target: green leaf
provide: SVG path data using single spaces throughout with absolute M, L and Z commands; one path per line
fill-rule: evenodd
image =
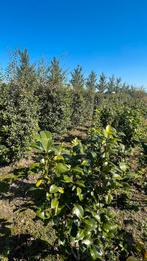
M 84 214 L 84 211 L 82 206 L 77 204 L 75 204 L 73 209 L 72 212 L 72 213 L 78 217 L 78 218 L 82 218 Z
M 82 192 L 81 188 L 77 187 L 77 195 L 81 201 L 83 198 Z
M 38 187 L 42 184 L 43 180 L 44 179 L 39 179 L 36 183 L 36 187 Z
M 84 181 L 79 180 L 81 181 L 76 181 L 75 184 L 81 187 L 85 187 Z
M 88 246 L 92 245 L 93 241 L 89 239 L 85 239 L 81 242 L 84 244 Z
M 54 158 L 55 161 L 59 161 L 64 160 L 64 157 L 61 155 L 56 155 Z
M 52 210 L 53 209 L 58 208 L 59 202 L 55 197 L 53 200 L 52 198 L 51 205 Z
M 113 178 L 119 180 L 121 180 L 122 179 L 120 175 L 115 173 L 113 173 Z
M 105 128 L 104 133 L 105 137 L 107 137 L 113 134 L 113 128 L 109 125 L 107 125 L 106 130 Z
M 53 144 L 52 134 L 48 131 L 41 131 L 39 135 L 36 136 L 36 144 L 34 144 L 34 147 L 37 149 L 45 151 L 47 153 L 52 146 Z
M 71 183 L 73 180 L 71 179 L 73 178 L 66 175 L 63 176 L 65 177 L 63 177 L 65 182 L 67 183 Z
M 79 228 L 76 238 L 78 240 L 82 240 L 85 236 L 85 231 L 84 230 Z
M 113 196 L 110 194 L 106 195 L 105 198 L 106 204 L 110 204 L 113 199 Z
M 85 220 L 85 224 L 87 225 L 88 229 L 93 229 L 93 230 L 97 228 L 97 221 L 95 219 L 91 218 Z
M 54 193 L 58 192 L 58 187 L 57 186 L 53 184 L 53 185 L 50 186 L 50 193 Z
M 77 166 L 72 169 L 73 173 L 81 174 L 85 173 L 82 171 L 84 170 L 79 167 Z
M 83 166 L 88 166 L 89 165 L 89 161 L 87 160 L 83 160 L 81 164 Z
M 126 171 L 128 166 L 127 167 L 126 163 L 122 162 L 120 162 L 119 166 L 121 170 L 125 172 Z
M 45 212 L 39 209 L 36 213 L 37 216 L 43 220 L 45 220 Z
M 59 191 L 62 195 L 64 192 L 64 188 L 60 187 L 58 187 L 58 193 Z
M 64 173 L 68 171 L 68 169 L 66 165 L 62 163 L 57 163 L 55 167 L 55 171 L 59 174 L 60 174 Z
M 100 222 L 100 215 L 94 212 L 92 212 L 93 217 L 99 222 Z

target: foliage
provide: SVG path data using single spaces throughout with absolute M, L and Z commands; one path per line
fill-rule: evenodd
M 142 138 L 145 132 L 144 125 L 145 112 L 143 108 L 143 106 L 144 106 L 142 102 L 138 100 L 137 101 L 133 100 L 133 98 L 127 96 L 127 95 L 123 93 L 121 94 L 112 94 L 105 98 L 99 107 L 97 107 L 94 119 L 95 126 L 100 127 L 105 127 L 108 125 L 106 124 L 111 124 L 117 131 L 123 133 L 122 138 L 123 145 L 124 144 L 128 146 L 132 146 Z
M 86 82 L 86 88 L 84 96 L 85 102 L 84 117 L 85 121 L 84 122 L 86 126 L 86 123 L 90 123 L 90 126 L 92 121 L 94 110 L 94 102 L 95 96 L 97 85 L 97 78 L 96 74 L 92 71 L 89 75 Z
M 60 67 L 59 61 L 55 58 L 51 61 L 51 64 L 47 70 L 44 66 L 40 67 L 38 78 L 42 77 L 43 81 L 41 83 L 39 80 L 38 93 L 37 91 L 39 98 L 39 123 L 40 129 L 45 130 L 51 131 L 53 133 L 61 133 L 65 131 L 70 126 L 71 118 L 71 107 L 72 97 L 71 90 L 67 87 L 65 85 L 65 74 Z
M 44 174 L 35 185 L 43 187 L 46 192 L 46 200 L 36 214 L 45 221 L 47 219 L 52 220 L 58 239 L 58 247 L 64 251 L 65 256 L 72 256 L 77 260 L 85 260 L 86 256 L 90 260 L 103 260 L 108 257 L 111 252 L 111 246 L 116 233 L 117 226 L 114 219 L 114 214 L 110 207 L 118 192 L 125 181 L 128 170 L 125 160 L 124 148 L 121 144 L 114 129 L 109 126 L 101 133 L 95 130 L 92 131 L 91 136 L 86 145 L 82 145 L 76 138 L 73 142 L 71 148 L 68 152 L 60 148 L 51 149 L 45 137 L 49 134 L 49 142 L 51 134 L 41 133 L 36 145 L 38 149 L 43 150 L 45 140 L 45 147 L 48 154 L 48 161 L 43 160 L 44 167 L 47 171 L 44 178 Z M 43 138 L 41 143 L 40 137 Z M 41 162 L 41 169 L 43 167 Z
M 72 89 L 72 96 L 71 113 L 71 125 L 75 127 L 80 125 L 83 124 L 84 120 L 85 103 L 84 94 L 84 85 L 85 81 L 82 72 L 82 67 L 81 67 L 78 65 L 71 74 L 72 77 L 70 81 Z
M 19 53 L 20 61 L 19 66 L 16 67 L 16 78 L 12 79 L 9 85 L 3 84 L 1 87 L 0 104 L 1 108 L 0 113 L 0 126 L 1 124 L 0 133 L 0 139 L 1 153 L 0 151 L 1 162 L 9 162 L 16 159 L 21 157 L 32 139 L 33 136 L 38 127 L 37 126 L 37 119 L 36 115 L 37 109 L 37 100 L 33 97 L 34 87 L 33 85 L 35 80 L 34 72 L 32 67 L 29 63 L 28 55 L 26 51 Z
M 79 91 L 80 91 L 84 88 L 84 84 L 85 82 L 84 77 L 82 73 L 82 67 L 78 65 L 71 74 L 71 78 L 72 77 L 70 81 L 71 84 L 74 90 Z
M 51 89 L 55 89 L 59 88 L 64 84 L 65 78 L 65 72 L 63 71 L 62 70 L 60 66 L 59 61 L 58 59 L 54 57 L 51 62 L 51 64 L 49 68 L 48 69 L 49 72 L 48 77 L 48 83 L 51 88 Z
M 66 87 L 61 86 L 59 89 L 53 90 L 52 89 L 47 87 L 43 89 L 41 94 L 39 98 L 40 107 L 39 108 L 39 125 L 42 130 L 47 130 L 52 132 L 53 133 L 61 133 L 65 131 L 70 125 L 71 115 L 71 108 L 70 110 L 71 102 L 71 93 L 69 89 L 65 89 Z

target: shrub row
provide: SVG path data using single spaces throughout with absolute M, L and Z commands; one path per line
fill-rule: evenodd
M 26 148 L 30 143 L 35 132 L 39 130 L 48 130 L 54 133 L 60 134 L 64 132 L 69 128 L 76 127 L 80 125 L 92 126 L 94 121 L 95 126 L 101 125 L 103 127 L 110 123 L 117 129 L 125 133 L 125 143 L 133 142 L 136 137 L 136 131 L 138 134 L 138 126 L 142 124 L 142 116 L 143 118 L 141 103 L 146 94 L 142 91 L 137 90 L 124 84 L 118 79 L 113 77 L 106 79 L 105 75 L 101 73 L 99 82 L 95 73 L 91 72 L 87 79 L 84 78 L 81 67 L 77 66 L 71 74 L 71 79 L 68 83 L 66 79 L 66 74 L 61 68 L 58 60 L 54 57 L 49 67 L 41 63 L 37 68 L 31 64 L 27 50 L 22 51 L 18 50 L 13 61 L 9 66 L 7 72 L 7 79 L 0 80 L 0 162 L 10 162 L 20 157 L 24 153 Z M 133 105 L 135 100 L 138 107 Z M 122 99 L 122 105 L 119 106 Z M 114 102 L 114 97 L 116 97 Z

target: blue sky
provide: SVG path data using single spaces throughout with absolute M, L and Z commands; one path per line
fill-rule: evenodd
M 27 48 L 31 56 L 32 62 L 36 61 L 43 57 L 50 60 L 54 55 L 61 59 L 62 66 L 70 71 L 78 64 L 82 64 L 84 73 L 87 74 L 93 69 L 96 73 L 104 72 L 108 75 L 114 74 L 121 77 L 126 82 L 138 85 L 142 85 L 147 89 L 147 0 L 55 0 L 0 0 L 0 64 L 5 67 L 8 60 L 8 55 L 10 51 L 19 48 Z

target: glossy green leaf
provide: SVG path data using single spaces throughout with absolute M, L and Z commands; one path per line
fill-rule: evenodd
M 44 179 L 39 179 L 36 183 L 36 187 L 38 187 L 42 184 L 43 180 Z
M 59 174 L 60 174 L 64 173 L 68 171 L 68 168 L 65 164 L 61 163 L 57 163 L 55 167 L 55 171 Z
M 52 198 L 51 204 L 51 208 L 53 208 L 53 209 L 58 207 L 59 202 L 55 197 L 53 200 Z
M 58 192 L 58 187 L 57 186 L 53 184 L 53 185 L 50 186 L 50 193 L 54 193 Z
M 63 176 L 65 182 L 67 183 L 71 183 L 72 181 L 72 177 L 70 177 L 66 175 Z
M 78 218 L 82 218 L 84 214 L 84 210 L 82 206 L 77 204 L 75 204 L 73 209 L 72 212 L 72 213 L 78 217 Z
M 77 187 L 77 195 L 81 201 L 83 199 L 82 190 L 81 188 Z
M 104 135 L 107 137 L 113 134 L 113 129 L 109 124 L 104 131 Z

